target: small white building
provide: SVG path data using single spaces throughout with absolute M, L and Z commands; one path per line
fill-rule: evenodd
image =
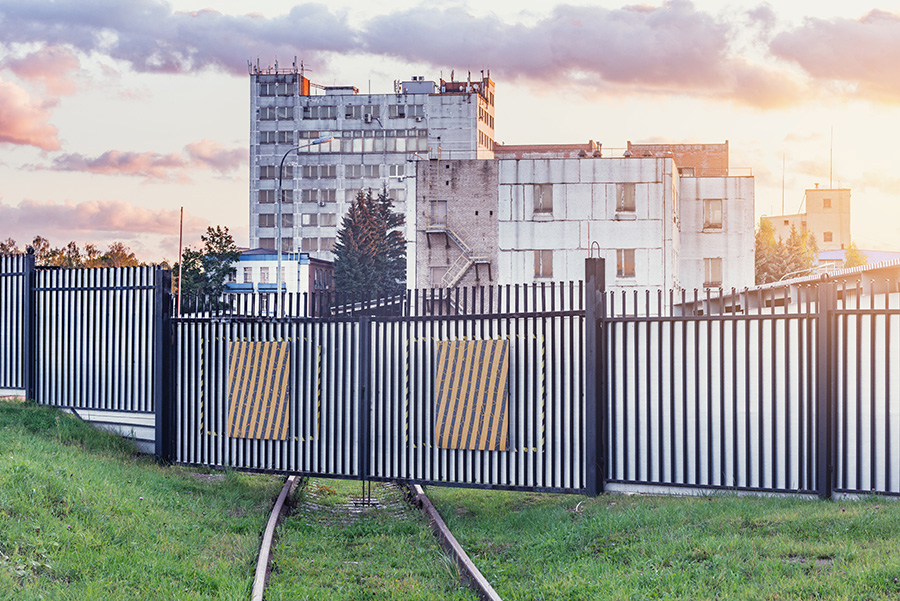
M 227 283 L 225 289 L 228 293 L 277 292 L 277 279 L 278 257 L 276 252 L 270 249 L 256 248 L 242 251 L 240 260 L 234 264 L 235 271 Z M 314 293 L 334 290 L 333 279 L 333 262 L 312 258 L 306 253 L 283 253 L 281 258 L 282 280 L 282 291 L 290 293 Z

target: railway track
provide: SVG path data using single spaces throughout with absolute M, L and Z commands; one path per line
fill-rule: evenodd
M 401 488 L 402 496 L 411 506 L 423 512 L 442 548 L 449 558 L 456 566 L 463 583 L 471 588 L 485 601 L 501 601 L 500 597 L 480 572 L 450 531 L 420 485 L 380 485 Z M 251 597 L 251 601 L 264 601 L 265 590 L 272 567 L 272 548 L 278 525 L 293 494 L 305 484 L 299 476 L 290 476 L 286 480 L 273 505 L 272 510 L 261 540 Z M 364 483 L 360 497 L 351 497 L 347 503 L 331 508 L 332 519 L 343 522 L 356 519 L 369 508 L 391 508 L 382 503 L 377 492 L 373 495 L 370 483 L 368 493 Z M 308 502 L 309 508 L 297 507 L 301 511 L 319 511 L 320 507 Z

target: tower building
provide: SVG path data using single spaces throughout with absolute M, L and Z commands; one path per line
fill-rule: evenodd
M 406 81 L 395 81 L 393 93 L 363 94 L 354 86 L 324 86 L 311 82 L 296 62 L 288 69 L 250 65 L 250 247 L 276 249 L 278 233 L 276 200 L 281 202 L 281 250 L 290 252 L 303 251 L 318 259 L 330 259 L 340 221 L 360 189 L 387 189 L 398 212 L 407 213 L 405 177 L 415 177 L 414 160 L 429 158 L 458 159 L 493 159 L 494 135 L 494 85 L 489 73 L 480 79 L 426 81 L 421 75 Z M 276 171 L 286 153 L 280 185 Z

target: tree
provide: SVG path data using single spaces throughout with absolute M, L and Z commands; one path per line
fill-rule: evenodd
M 843 266 L 844 268 L 848 268 L 868 264 L 868 258 L 865 254 L 861 252 L 855 244 L 851 242 L 845 251 L 845 258 Z
M 393 204 L 385 188 L 375 197 L 370 189 L 366 191 L 360 190 L 342 222 L 334 249 L 335 258 L 334 263 L 336 289 L 352 298 L 361 300 L 402 294 L 406 287 L 406 242 L 401 229 L 405 221 L 403 215 L 393 211 Z
M 188 247 L 183 250 L 181 263 L 182 267 L 180 279 L 183 307 L 187 303 L 186 296 L 209 296 L 215 298 L 221 296 L 228 276 L 236 271 L 232 264 L 239 260 L 241 255 L 227 227 L 218 226 L 214 228 L 209 226 L 205 235 L 201 236 L 203 247 L 199 250 Z M 174 276 L 178 277 L 178 263 L 174 267 Z
M 104 267 L 132 267 L 140 264 L 135 255 L 127 246 L 120 242 L 115 242 L 109 245 L 107 252 L 102 255 L 100 261 Z
M 21 254 L 21 252 L 18 248 L 15 240 L 10 237 L 3 241 L 0 241 L 0 256 L 11 256 Z
M 778 281 L 787 276 L 799 277 L 811 271 L 818 263 L 818 248 L 814 235 L 804 229 L 802 232 L 793 227 L 787 240 L 775 239 L 774 227 L 769 220 L 761 220 L 760 226 L 755 235 L 755 279 L 757 285 Z

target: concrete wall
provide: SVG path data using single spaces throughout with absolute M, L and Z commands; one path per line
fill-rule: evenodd
M 755 273 L 754 248 L 754 180 L 750 177 L 715 177 L 699 178 L 680 178 L 680 208 L 681 250 L 679 262 L 680 284 L 687 289 L 704 289 L 704 258 L 722 258 L 722 286 L 726 289 L 733 287 L 740 289 L 754 285 Z M 722 199 L 722 228 L 704 228 L 703 204 L 706 199 Z

